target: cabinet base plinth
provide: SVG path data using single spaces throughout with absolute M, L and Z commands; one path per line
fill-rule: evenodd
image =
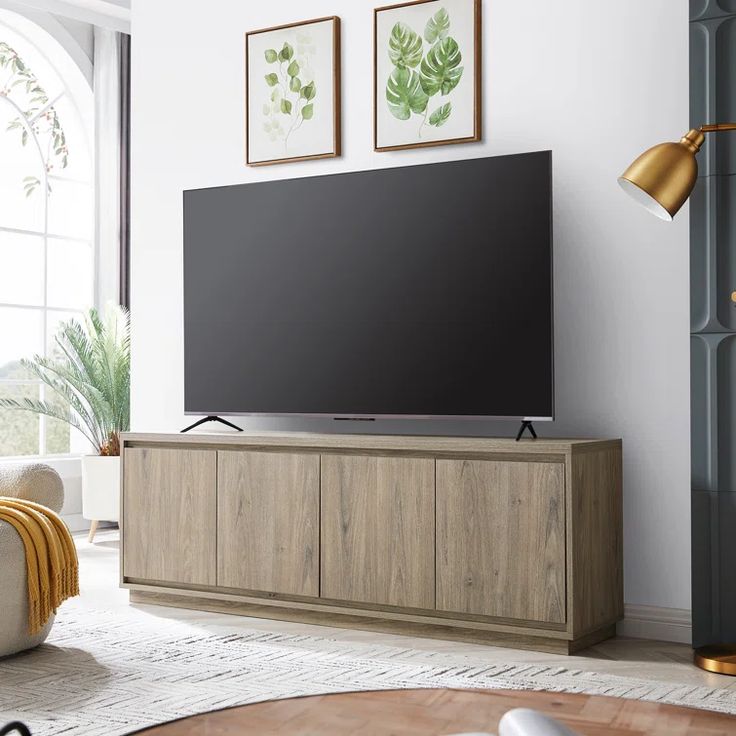
M 347 608 L 344 613 L 336 613 L 333 607 L 325 606 L 331 610 L 319 610 L 285 607 L 229 599 L 209 598 L 201 594 L 197 596 L 132 589 L 130 593 L 130 604 L 158 605 L 277 620 L 296 622 L 327 627 L 346 628 L 408 636 L 442 639 L 567 655 L 584 649 L 615 635 L 615 624 L 608 625 L 572 640 L 561 638 L 559 632 L 548 632 L 558 636 L 546 636 L 542 633 L 531 633 L 520 627 L 517 632 L 501 631 L 474 627 L 472 622 L 466 622 L 454 619 L 447 619 L 447 623 L 423 622 L 419 616 L 410 621 L 393 618 L 389 612 L 352 612 Z

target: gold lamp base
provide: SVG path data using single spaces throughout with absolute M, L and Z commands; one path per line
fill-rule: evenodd
M 699 667 L 705 670 L 715 673 L 736 676 L 736 645 L 732 644 L 718 644 L 701 647 L 695 650 L 694 655 L 694 663 Z

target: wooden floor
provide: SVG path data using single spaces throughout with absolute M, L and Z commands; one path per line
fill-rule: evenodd
M 339 736 L 399 736 L 434 736 L 473 731 L 496 733 L 499 720 L 508 710 L 519 707 L 533 708 L 553 717 L 583 736 L 680 736 L 686 734 L 705 736 L 726 736 L 736 734 L 736 717 L 679 707 L 619 698 L 538 692 L 443 690 L 398 690 L 305 697 L 249 705 L 191 717 L 138 732 L 147 736 L 199 736 L 203 734 L 222 736 Z

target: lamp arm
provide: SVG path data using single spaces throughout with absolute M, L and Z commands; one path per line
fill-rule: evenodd
M 736 130 L 736 123 L 717 123 L 715 124 L 706 124 L 699 127 L 700 132 L 705 133 L 709 132 L 730 131 Z

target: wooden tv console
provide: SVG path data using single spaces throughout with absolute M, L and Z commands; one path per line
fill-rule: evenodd
M 622 613 L 622 477 L 620 440 L 521 440 L 449 437 L 245 432 L 236 434 L 125 434 L 122 439 L 121 586 L 131 589 L 130 601 L 430 636 L 570 653 L 613 635 Z

